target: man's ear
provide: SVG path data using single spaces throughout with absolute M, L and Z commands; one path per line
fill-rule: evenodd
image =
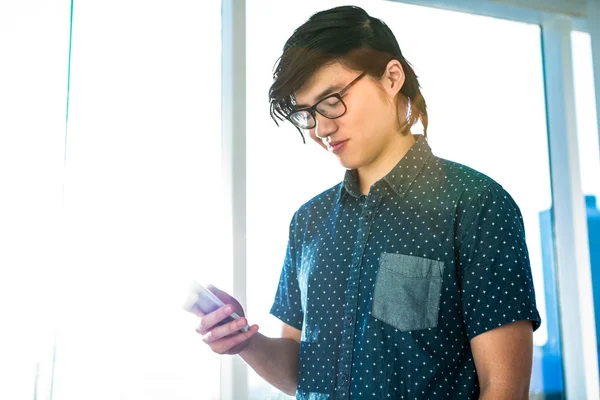
M 389 62 L 386 67 L 384 75 L 382 81 L 384 88 L 388 94 L 391 98 L 395 98 L 396 96 L 403 86 L 405 81 L 405 75 L 402 66 L 399 61 L 394 59 Z

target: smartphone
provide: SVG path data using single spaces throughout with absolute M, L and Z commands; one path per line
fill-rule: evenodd
M 209 290 L 195 281 L 191 286 L 190 293 L 183 306 L 185 310 L 192 313 L 196 313 L 199 311 L 205 314 L 208 314 L 226 305 Z M 222 325 L 240 318 L 238 314 L 234 312 L 220 323 L 217 325 Z M 241 332 L 246 332 L 251 328 L 247 325 L 239 330 Z

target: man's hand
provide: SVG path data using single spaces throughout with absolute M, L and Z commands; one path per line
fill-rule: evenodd
M 248 346 L 249 340 L 258 330 L 258 325 L 251 326 L 248 332 L 237 332 L 247 324 L 244 311 L 239 302 L 228 294 L 212 286 L 207 288 L 227 305 L 209 314 L 198 313 L 199 320 L 199 324 L 196 330 L 202 337 L 202 340 L 210 347 L 213 352 L 220 354 L 237 354 Z M 224 324 L 224 320 L 235 312 L 242 318 Z

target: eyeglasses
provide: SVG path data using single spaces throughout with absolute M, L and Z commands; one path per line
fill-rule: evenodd
M 310 107 L 297 110 L 289 114 L 286 118 L 300 130 L 305 129 L 313 129 L 316 125 L 316 112 L 329 119 L 334 119 L 339 118 L 347 112 L 346 104 L 343 102 L 342 98 L 347 91 L 357 82 L 367 74 L 364 72 L 351 82 L 339 92 L 334 94 L 329 95 Z

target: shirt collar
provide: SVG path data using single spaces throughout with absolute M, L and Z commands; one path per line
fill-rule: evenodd
M 431 149 L 427 142 L 427 139 L 422 135 L 415 135 L 416 141 L 406 154 L 390 172 L 382 179 L 378 182 L 385 181 L 391 189 L 401 197 L 404 195 L 423 167 L 432 155 Z M 358 179 L 358 174 L 357 170 L 348 170 L 345 174 L 344 181 L 340 185 L 336 198 L 338 204 L 349 194 L 357 199 L 362 195 Z

